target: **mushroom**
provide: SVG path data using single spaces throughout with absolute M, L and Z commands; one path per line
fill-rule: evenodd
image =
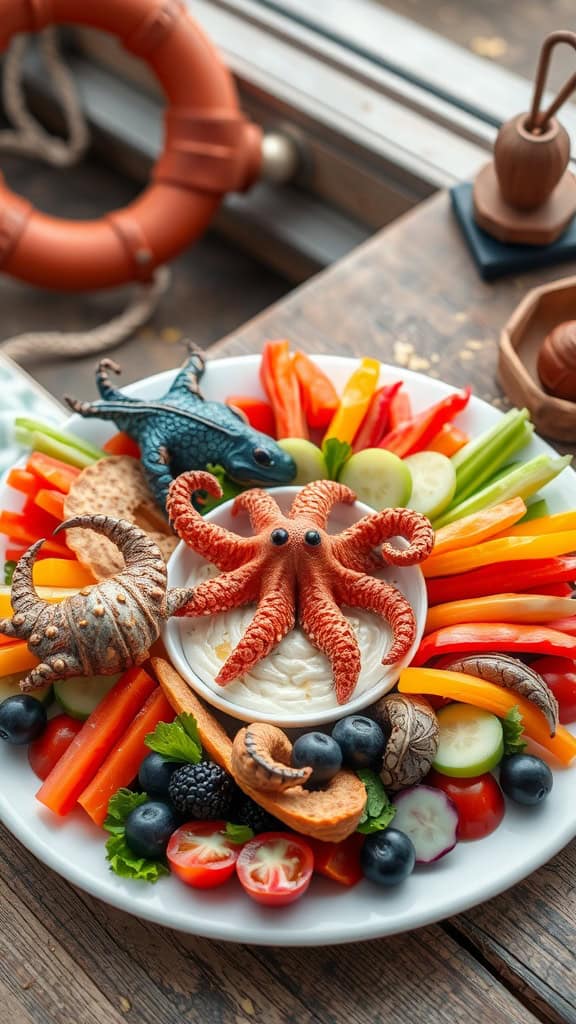
M 428 702 L 419 696 L 409 696 L 394 692 L 386 695 L 371 708 L 373 716 L 389 735 L 384 754 L 381 777 L 386 788 L 395 791 L 418 784 L 430 770 L 438 749 L 439 737 L 439 728 L 435 714 Z
M 239 730 L 233 742 L 232 757 L 232 772 L 239 784 L 248 786 L 252 789 L 270 792 L 281 792 L 299 785 L 303 787 L 312 773 L 312 767 L 295 768 L 291 766 L 292 745 L 285 733 L 275 726 L 264 723 L 255 723 Z
M 508 655 L 496 653 L 489 653 L 481 655 L 472 655 L 456 659 L 443 667 L 447 671 L 459 672 L 474 676 L 514 691 L 535 705 L 545 717 L 550 729 L 550 735 L 554 737 L 559 721 L 558 701 L 542 677 L 535 671 L 521 661 Z

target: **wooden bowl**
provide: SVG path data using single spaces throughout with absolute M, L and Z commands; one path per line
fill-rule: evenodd
M 528 408 L 537 431 L 549 438 L 574 444 L 576 440 L 576 403 L 554 397 L 545 391 L 537 373 L 537 360 L 540 347 L 551 330 L 564 321 L 574 319 L 576 310 L 576 277 L 567 277 L 531 290 L 516 308 L 501 332 L 499 356 L 499 373 L 500 381 L 509 398 L 515 405 Z

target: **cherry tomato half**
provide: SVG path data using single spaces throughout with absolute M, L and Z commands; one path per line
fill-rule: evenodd
M 459 820 L 457 835 L 458 840 L 473 840 L 482 838 L 493 832 L 499 825 L 504 815 L 505 803 L 501 789 L 493 776 L 489 773 L 469 778 L 449 777 L 432 770 L 426 779 L 426 784 L 440 789 L 451 798 L 457 809 Z
M 552 691 L 558 702 L 560 723 L 567 724 L 576 722 L 576 661 L 558 656 L 546 656 L 533 661 L 529 666 L 539 673 Z
M 45 780 L 53 768 L 63 755 L 84 723 L 64 714 L 60 714 L 49 720 L 43 733 L 38 739 L 32 742 L 28 748 L 28 759 L 32 769 L 39 779 Z
M 268 906 L 279 906 L 289 904 L 302 896 L 309 886 L 313 871 L 314 857 L 310 845 L 299 837 L 288 833 L 277 832 L 261 833 L 246 844 L 241 850 L 236 866 L 238 877 L 244 889 L 255 901 Z
M 192 887 L 205 889 L 221 885 L 231 877 L 241 848 L 238 844 L 234 844 L 226 835 L 226 823 L 222 821 L 191 821 L 178 828 L 170 838 L 167 848 L 167 857 L 171 870 L 184 882 Z

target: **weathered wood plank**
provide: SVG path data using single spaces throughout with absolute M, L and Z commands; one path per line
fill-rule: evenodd
M 124 1020 L 137 1024 L 250 1024 L 330 1024 L 339 1019 L 359 1024 L 445 1024 L 489 1017 L 492 1024 L 535 1024 L 537 1019 L 526 1009 L 464 949 L 437 927 L 368 944 L 321 949 L 288 950 L 234 946 L 178 934 L 130 917 L 79 892 L 41 865 L 2 830 L 4 856 L 1 871 L 4 884 L 23 905 L 18 913 L 27 920 L 25 935 L 50 932 L 50 943 L 62 949 L 68 961 L 53 978 L 64 1013 L 52 1022 L 39 1017 L 38 1024 L 61 1024 L 71 1010 L 75 989 L 67 996 L 65 984 L 58 984 L 72 969 L 91 980 L 85 987 L 88 1024 L 118 1024 L 115 1017 L 98 1016 L 100 1006 L 93 993 L 112 1007 L 119 1007 Z M 31 940 L 22 945 L 19 932 L 12 928 L 14 960 L 29 963 Z

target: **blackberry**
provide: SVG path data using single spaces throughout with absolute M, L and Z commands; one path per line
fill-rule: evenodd
M 249 826 L 256 834 L 271 831 L 286 831 L 286 826 L 238 789 L 230 813 L 230 818 L 234 823 Z
M 168 790 L 170 799 L 175 809 L 186 817 L 202 820 L 227 819 L 231 806 L 235 785 L 231 777 L 219 766 L 212 762 L 204 761 L 197 764 L 188 764 L 176 769 L 170 780 Z

